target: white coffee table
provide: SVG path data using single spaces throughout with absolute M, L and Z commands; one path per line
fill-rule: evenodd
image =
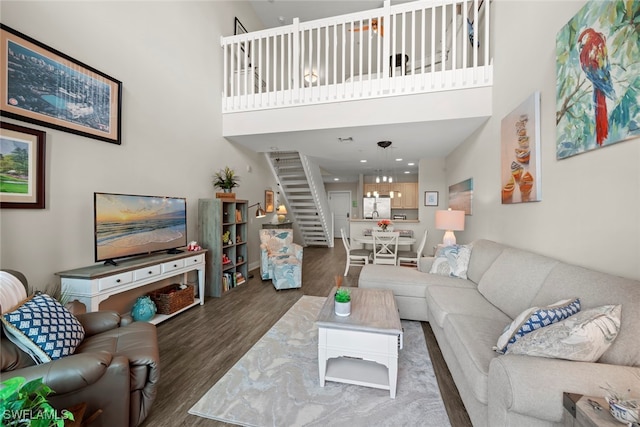
M 336 316 L 334 310 L 334 298 L 336 287 L 330 293 L 316 320 L 319 335 L 318 354 L 320 387 L 324 387 L 326 380 L 389 390 L 391 399 L 396 397 L 398 354 L 403 345 L 403 334 L 398 309 L 391 290 L 349 288 L 351 292 L 351 315 L 346 317 Z

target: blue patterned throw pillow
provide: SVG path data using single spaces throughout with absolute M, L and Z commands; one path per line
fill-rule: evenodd
M 40 294 L 33 297 L 11 312 L 3 314 L 1 319 L 5 333 L 12 342 L 32 357 L 36 363 L 44 363 L 73 354 L 76 348 L 84 338 L 85 332 L 79 321 L 63 306 L 53 298 L 45 294 Z
M 514 343 L 521 337 L 533 331 L 565 319 L 579 312 L 581 307 L 579 298 L 573 298 L 559 301 L 547 307 L 533 307 L 524 311 L 513 320 L 504 330 L 499 338 L 494 350 L 502 354 L 506 352 L 509 346 Z

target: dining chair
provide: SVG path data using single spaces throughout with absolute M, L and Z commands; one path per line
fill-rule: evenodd
M 422 257 L 424 248 L 426 244 L 428 233 L 428 229 L 426 229 L 423 235 L 423 237 L 416 251 L 398 251 L 398 265 L 403 265 L 401 264 L 417 267 L 418 259 Z
M 348 240 L 345 232 L 343 228 L 341 228 L 340 231 L 342 239 L 346 252 L 346 266 L 344 276 L 347 276 L 348 270 L 352 265 L 357 266 L 367 265 L 372 254 L 372 250 L 362 249 L 352 249 Z
M 396 265 L 397 263 L 399 232 L 391 232 L 374 230 L 372 232 L 374 248 L 373 255 L 373 264 L 379 264 Z

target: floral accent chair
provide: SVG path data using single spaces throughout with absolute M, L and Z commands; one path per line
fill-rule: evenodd
M 302 266 L 303 250 L 302 246 L 293 242 L 293 229 L 261 229 L 260 234 L 261 266 L 260 264 L 261 278 L 264 280 L 271 279 L 275 288 L 278 290 L 283 289 L 300 288 L 302 280 Z

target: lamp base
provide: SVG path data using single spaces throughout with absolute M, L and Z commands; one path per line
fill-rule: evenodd
M 278 222 L 281 223 L 285 222 L 286 218 L 286 216 L 284 215 L 278 215 Z
M 456 238 L 452 230 L 447 230 L 444 235 L 443 240 L 443 245 L 446 246 L 451 246 L 456 244 Z

